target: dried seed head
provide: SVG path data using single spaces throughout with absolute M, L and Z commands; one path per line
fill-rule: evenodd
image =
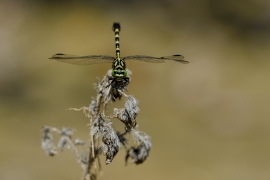
M 120 148 L 120 145 L 118 137 L 116 135 L 116 138 L 111 138 L 113 137 L 107 138 L 109 137 L 103 137 L 102 139 L 102 143 L 101 147 L 103 151 L 103 152 L 106 156 L 106 164 L 110 164 L 115 156 L 118 152 Z
M 65 128 L 66 127 L 62 128 L 61 134 L 62 136 L 66 136 L 70 138 L 72 138 L 70 137 L 74 134 L 72 133 L 76 130 L 73 129 Z
M 131 132 L 135 140 L 135 142 L 139 144 L 140 145 L 136 147 L 132 147 L 127 151 L 126 160 L 126 164 L 129 157 L 131 158 L 133 163 L 138 164 L 140 164 L 144 162 L 149 155 L 149 151 L 151 150 L 152 146 L 150 139 L 150 137 L 144 133 L 133 129 Z
M 72 138 L 71 137 L 74 131 L 73 129 L 63 128 L 62 127 L 61 136 L 61 137 L 58 143 L 58 149 L 59 147 L 62 151 L 64 148 L 70 148 L 69 143 L 68 145 L 68 141 Z
M 51 133 L 51 128 L 47 126 L 43 126 L 42 131 L 43 129 L 42 144 L 42 149 L 44 149 L 47 155 L 52 156 L 56 155 L 57 153 L 56 148 L 53 141 L 53 137 Z
M 100 94 L 105 95 L 107 90 L 108 90 L 109 85 L 110 85 L 109 83 L 108 76 L 111 72 L 111 70 L 109 70 L 106 75 L 105 75 L 101 81 L 100 82 L 98 78 L 97 80 L 96 89 L 98 94 Z
M 100 114 L 94 121 L 92 126 L 91 127 L 90 135 L 95 136 L 97 139 L 98 137 L 100 132 L 101 133 L 103 130 L 103 128 L 105 121 Z
M 128 96 L 126 97 L 125 108 L 123 109 L 119 109 L 115 108 L 114 111 L 114 115 L 116 115 L 118 119 L 120 119 L 124 124 L 125 122 L 126 127 L 126 131 L 129 131 L 136 126 L 136 118 L 139 111 L 139 108 L 137 107 L 138 101 L 132 96 Z
M 106 164 L 107 164 L 111 163 L 113 159 L 119 150 L 120 148 L 120 142 L 116 133 L 112 127 L 111 128 L 111 124 L 107 126 L 105 124 L 104 128 L 105 127 L 102 132 L 102 142 L 103 142 L 101 146 L 102 146 L 103 153 L 106 155 Z
M 117 135 L 120 142 L 127 150 L 127 146 L 126 148 L 128 141 L 125 137 L 125 135 L 128 133 L 126 132 L 122 134 L 119 133 L 121 132 L 117 132 Z
M 144 144 L 146 148 L 146 149 L 150 151 L 152 147 L 151 139 L 150 136 L 149 137 L 146 133 L 139 131 L 138 131 L 134 129 L 131 132 L 132 135 L 134 139 L 137 144 Z
M 127 70 L 127 77 L 118 79 L 112 76 L 112 70 L 109 70 L 102 80 L 97 79 L 97 84 L 94 85 L 98 95 L 90 101 L 89 107 L 85 107 L 78 109 L 73 108 L 73 110 L 83 110 L 87 117 L 89 117 L 91 122 L 90 135 L 95 137 L 95 141 L 91 136 L 91 145 L 88 153 L 79 152 L 75 145 L 85 145 L 84 141 L 77 139 L 74 142 L 70 140 L 74 130 L 65 128 L 61 131 L 55 128 L 43 127 L 42 147 L 48 155 L 53 155 L 57 154 L 56 149 L 53 143 L 53 137 L 51 132 L 56 132 L 61 135 L 61 137 L 58 143 L 58 147 L 62 150 L 65 148 L 71 148 L 75 153 L 79 163 L 80 163 L 83 168 L 87 168 L 92 171 L 92 167 L 95 160 L 102 152 L 106 157 L 106 164 L 110 164 L 120 149 L 120 142 L 126 148 L 128 142 L 124 135 L 130 132 L 138 145 L 127 150 L 126 161 L 131 158 L 133 163 L 139 164 L 144 162 L 149 155 L 149 151 L 151 150 L 152 146 L 149 136 L 142 132 L 136 130 L 136 119 L 139 112 L 138 103 L 134 96 L 124 94 L 127 89 L 127 85 L 129 84 L 131 71 Z M 114 109 L 114 116 L 105 116 L 106 108 L 109 101 L 115 101 L 121 98 L 123 95 L 126 99 L 124 108 L 120 109 Z M 126 132 L 122 134 L 116 132 L 112 127 L 112 123 L 110 117 L 116 117 L 125 124 Z M 90 179 L 92 180 L 97 178 L 95 173 L 91 173 L 84 169 L 85 170 L 84 179 Z M 98 141 L 101 140 L 101 145 Z
M 125 106 L 126 111 L 131 119 L 135 120 L 136 117 L 139 111 L 139 110 L 138 106 L 137 108 L 138 102 L 134 97 L 130 95 L 131 96 L 128 96 L 126 101 Z
M 93 98 L 92 97 L 92 101 L 90 103 L 89 108 L 89 112 L 93 113 L 92 114 L 92 115 L 96 115 L 99 109 L 99 107 L 97 103 L 97 100 Z
M 126 159 L 125 157 L 126 163 L 126 165 L 129 157 L 132 159 L 132 163 L 139 164 L 143 163 L 145 161 L 149 154 L 149 152 L 146 147 L 142 144 L 141 145 L 135 148 L 136 147 L 131 147 L 127 152 Z
M 87 143 L 84 141 L 79 139 L 75 139 L 74 142 L 75 145 L 79 145 L 83 146 Z
M 136 127 L 136 120 L 131 118 L 127 110 L 125 109 L 120 109 L 114 108 L 114 115 L 125 124 L 125 128 L 127 132 L 131 131 L 131 129 Z
M 91 135 L 95 136 L 97 139 L 101 134 L 102 138 L 102 143 L 101 148 L 106 157 L 106 164 L 107 164 L 111 163 L 113 159 L 119 150 L 120 148 L 120 142 L 118 137 L 116 133 L 112 127 L 111 128 L 112 122 L 106 123 L 104 118 L 100 115 L 94 120 L 94 121 L 93 125 L 91 129 Z

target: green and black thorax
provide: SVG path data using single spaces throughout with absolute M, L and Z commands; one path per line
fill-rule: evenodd
M 116 80 L 120 80 L 119 81 L 123 78 L 127 76 L 126 67 L 126 65 L 124 59 L 120 57 L 120 41 L 119 37 L 120 29 L 120 24 L 118 23 L 114 23 L 113 26 L 113 30 L 115 33 L 115 41 L 116 53 L 116 57 L 113 61 L 112 66 L 112 76 L 116 78 Z

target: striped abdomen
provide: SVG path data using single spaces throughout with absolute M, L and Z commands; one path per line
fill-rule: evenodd
M 127 73 L 125 69 L 126 69 L 126 65 L 123 59 L 120 58 L 120 42 L 119 38 L 120 28 L 120 24 L 118 23 L 114 23 L 113 26 L 113 30 L 115 33 L 115 41 L 116 53 L 116 57 L 113 62 L 112 67 L 112 76 L 116 77 L 120 80 L 122 78 L 127 76 Z
M 115 40 L 116 54 L 116 58 L 119 59 L 120 59 L 120 42 L 119 38 L 120 28 L 120 24 L 118 23 L 114 23 L 113 26 L 113 30 L 115 33 Z

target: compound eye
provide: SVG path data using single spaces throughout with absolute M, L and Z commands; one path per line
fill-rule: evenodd
M 112 76 L 115 76 L 115 70 L 112 70 Z
M 126 77 L 127 75 L 127 71 L 125 70 L 123 70 L 123 76 Z

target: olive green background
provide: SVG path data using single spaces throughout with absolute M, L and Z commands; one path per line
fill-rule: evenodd
M 123 179 L 135 180 L 139 179 L 158 180 L 166 179 L 175 180 L 181 179 L 190 180 L 270 180 L 270 70 L 270 5 L 269 1 L 243 0 L 190 0 L 145 1 L 141 0 L 95 1 L 30 1 L 0 0 L 0 180 L 41 180 L 80 179 L 82 172 L 73 154 L 69 151 L 59 152 L 58 156 L 52 158 L 47 156 L 41 148 L 41 126 L 48 125 L 59 128 L 68 127 L 76 129 L 74 136 L 85 140 L 89 139 L 88 119 L 80 112 L 67 111 L 68 108 L 87 106 L 95 92 L 93 85 L 96 81 L 96 77 L 103 77 L 112 64 L 102 64 L 83 67 L 56 62 L 48 59 L 55 53 L 63 53 L 79 55 L 115 55 L 114 35 L 112 29 L 113 22 L 121 22 L 120 44 L 121 55 L 147 55 L 160 57 L 165 55 L 182 54 L 191 63 L 185 64 L 170 62 L 162 64 L 153 64 L 136 61 L 127 62 L 127 67 L 133 72 L 128 94 L 134 95 L 139 101 L 140 112 L 137 118 L 139 129 L 151 136 L 153 145 L 150 155 L 144 164 L 137 166 L 133 164 L 125 166 L 124 161 L 125 152 L 123 147 L 111 165 L 105 166 L 103 156 L 103 179 Z M 114 119 L 114 128 L 123 131 L 123 125 Z M 123 101 L 110 105 L 109 114 L 112 108 L 123 107 Z

